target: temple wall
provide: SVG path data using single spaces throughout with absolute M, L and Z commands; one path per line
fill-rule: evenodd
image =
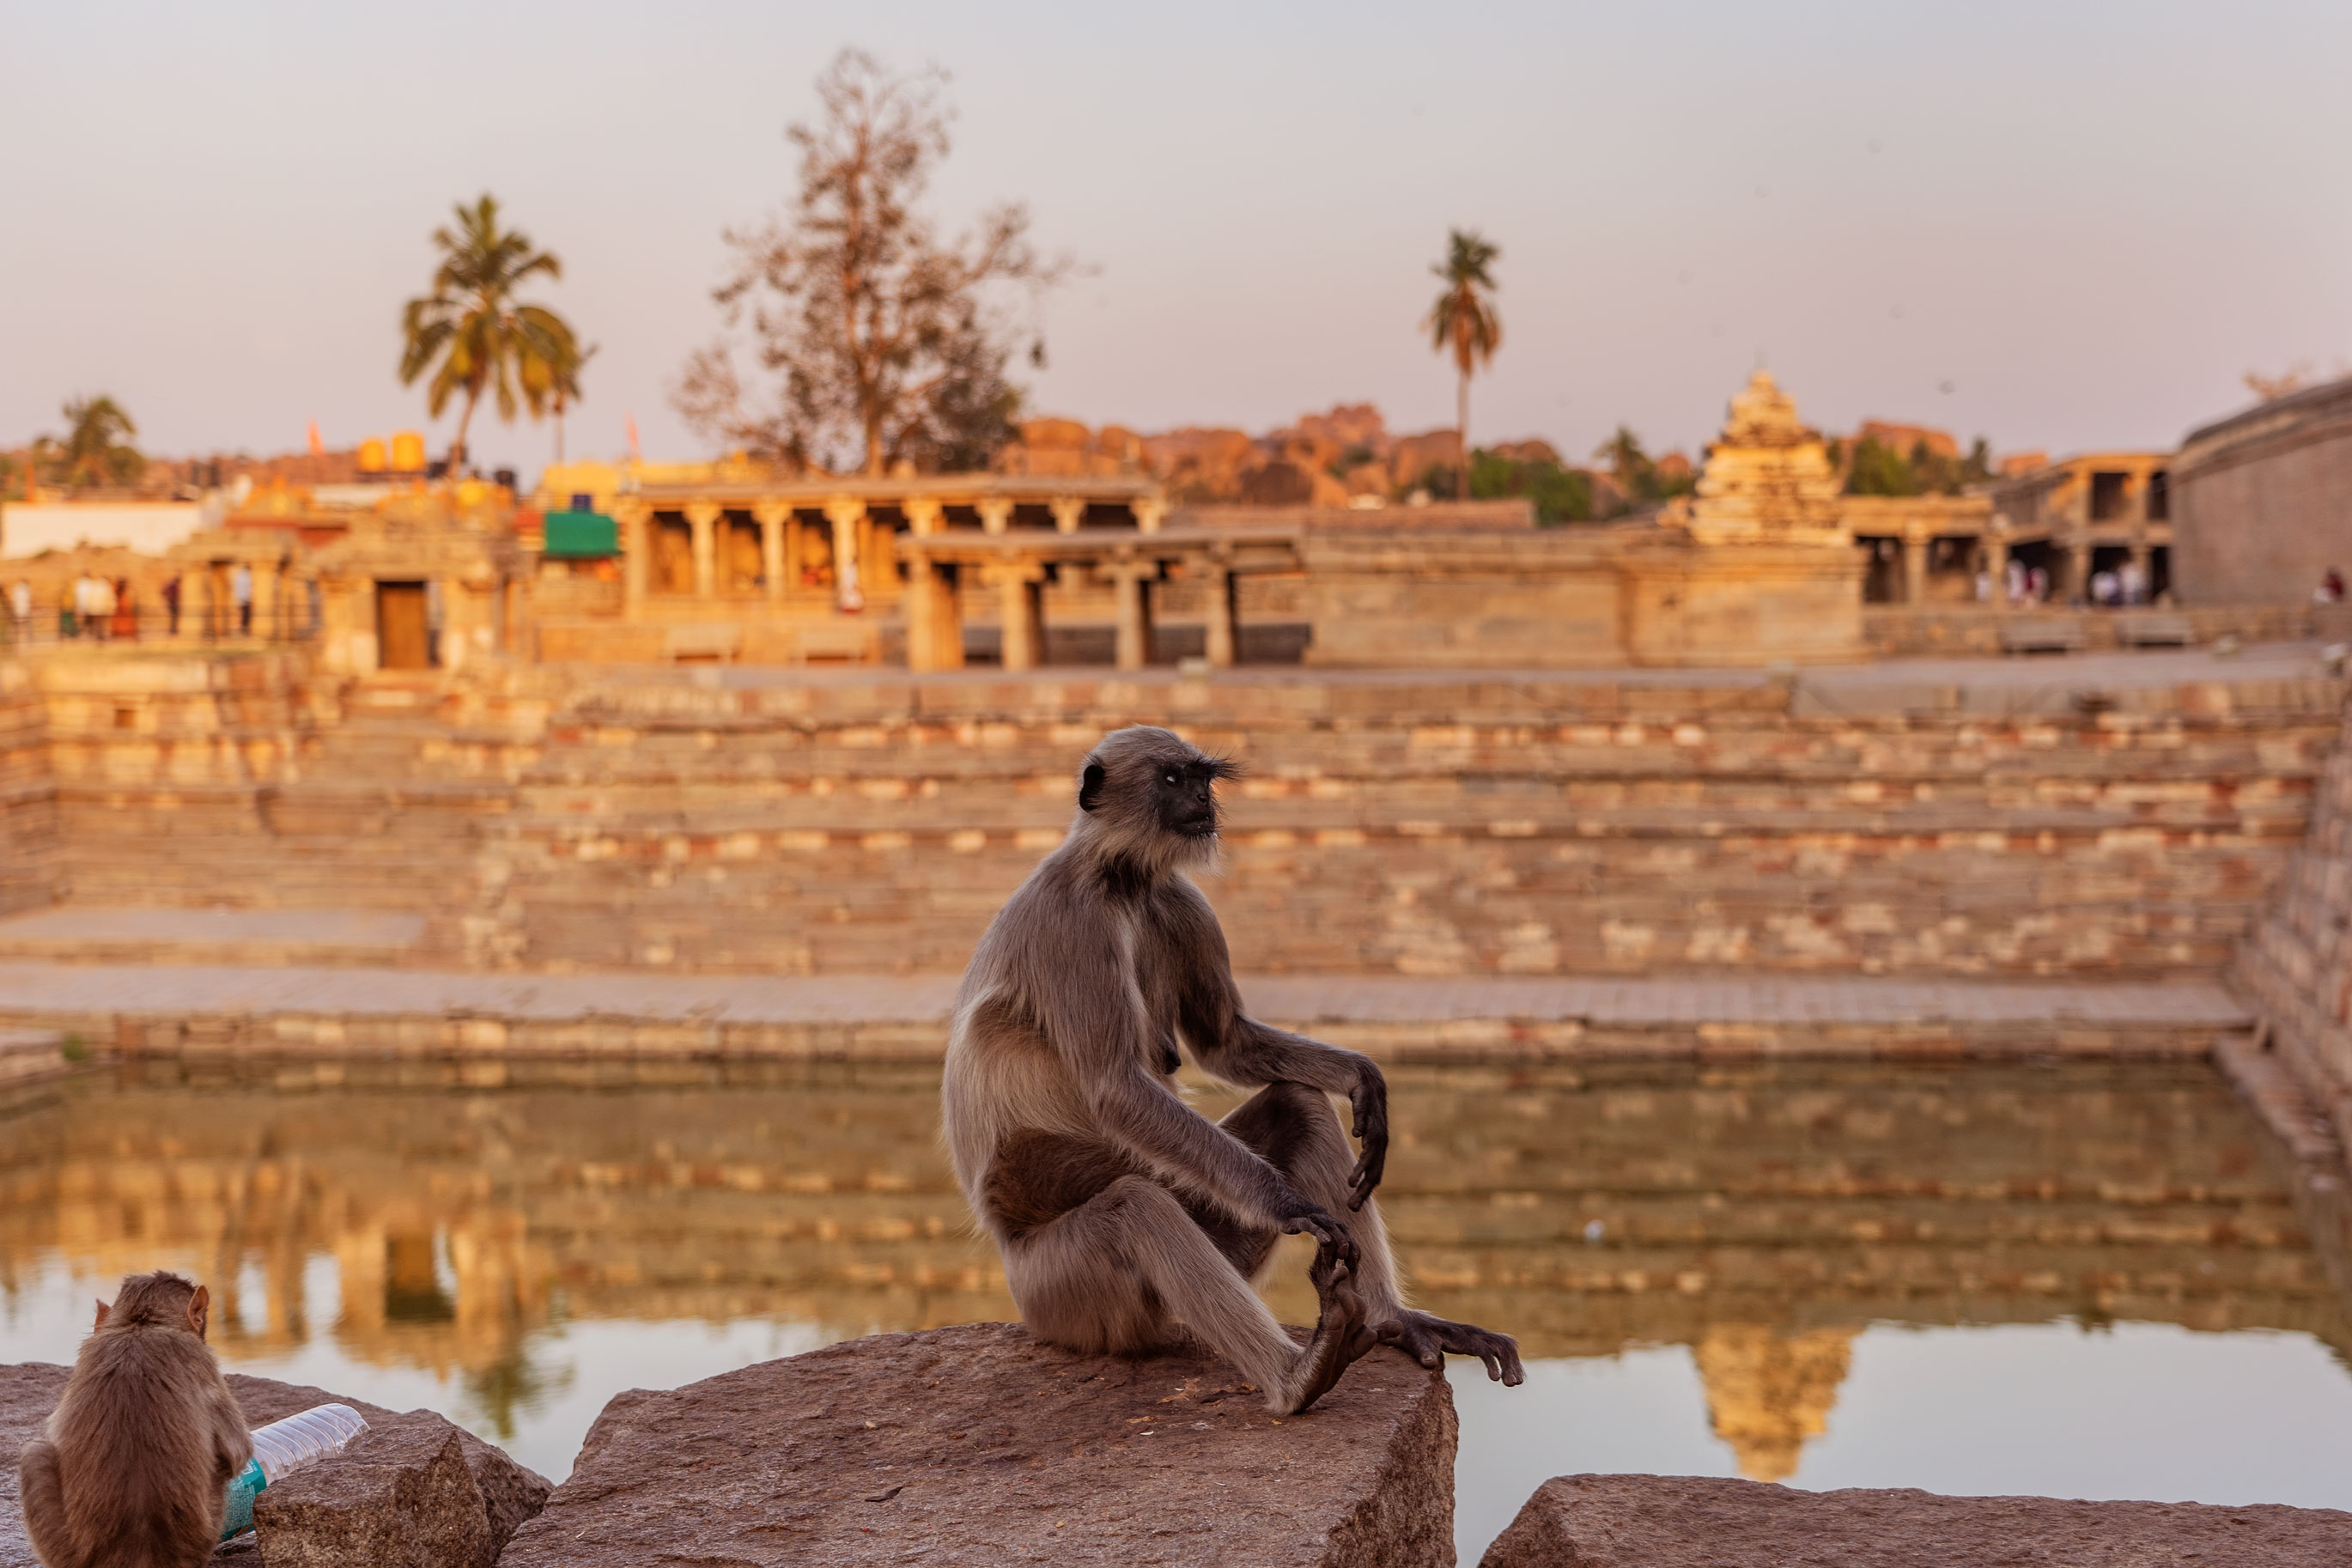
M 2328 569 L 2352 574 L 2352 541 L 2344 521 L 2352 514 L 2352 380 L 2282 399 L 2191 435 L 2169 470 L 2175 545 L 2171 574 L 2182 601 L 2193 605 L 2264 604 L 2306 605 Z
M 1612 538 L 1595 533 L 1424 538 L 1311 539 L 1301 547 L 1306 571 L 1294 584 L 1297 616 L 1312 627 L 1305 661 L 1319 666 L 1372 668 L 1605 668 L 1626 663 L 1621 581 Z

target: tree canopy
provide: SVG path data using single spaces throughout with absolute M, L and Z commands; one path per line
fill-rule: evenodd
M 788 139 L 800 152 L 799 188 L 788 213 L 754 231 L 728 231 L 735 270 L 714 293 L 730 328 L 748 329 L 753 357 L 777 382 L 767 393 L 747 392 L 725 338 L 691 356 L 674 395 L 677 409 L 704 434 L 771 458 L 881 474 L 898 460 L 933 470 L 980 467 L 1010 437 L 1020 395 L 1005 375 L 1015 335 L 990 308 L 1005 284 L 1042 288 L 1067 274 L 1068 261 L 1042 258 L 1030 242 L 1027 210 L 1011 203 L 986 211 L 970 234 L 944 241 L 919 208 L 934 170 L 950 150 L 942 72 L 894 76 L 863 50 L 845 49 L 818 79 L 819 119 L 788 128 Z M 1042 342 L 1032 342 L 1033 360 L 1043 363 Z
M 485 193 L 472 206 L 456 205 L 457 226 L 436 229 L 432 239 L 443 254 L 428 295 L 410 300 L 403 313 L 404 349 L 398 372 L 404 384 L 412 384 L 430 368 L 426 404 L 431 416 L 439 417 L 453 396 L 464 395 L 463 412 L 449 451 L 452 472 L 465 461 L 470 420 L 485 392 L 492 395 L 500 419 L 512 421 L 520 405 L 538 418 L 558 395 L 576 401 L 578 370 L 584 358 L 569 323 L 551 309 L 517 300 L 516 290 L 534 276 L 561 279 L 560 258 L 536 247 L 522 231 L 501 227 L 496 198 Z
M 1593 450 L 1593 460 L 1607 467 L 1627 506 L 1636 506 L 1657 502 L 1692 490 L 1696 478 L 1674 452 L 1667 455 L 1671 468 L 1664 468 L 1646 450 L 1640 437 L 1622 422 L 1611 437 Z
M 1874 437 L 1864 437 L 1849 447 L 1843 442 L 1831 442 L 1832 461 L 1843 463 L 1846 470 L 1845 491 L 1850 494 L 1899 497 L 1957 493 L 1966 486 L 1990 478 L 1993 465 L 1988 440 L 1979 436 L 1965 457 L 1950 457 L 1935 452 L 1925 440 L 1916 441 L 1908 455 Z
M 146 460 L 131 443 L 138 431 L 129 414 L 109 395 L 71 398 L 60 409 L 68 429 L 64 437 L 37 440 L 33 455 L 36 468 L 46 468 L 52 481 L 77 488 L 127 484 L 139 479 Z

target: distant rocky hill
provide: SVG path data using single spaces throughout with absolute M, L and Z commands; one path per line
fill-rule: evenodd
M 1434 479 L 1449 487 L 1461 460 L 1458 435 L 1449 427 L 1412 435 L 1391 435 L 1375 405 L 1339 405 L 1258 437 L 1234 427 L 1187 427 L 1144 435 L 1113 425 L 1092 430 L 1076 421 L 1050 417 L 1023 422 L 1019 439 L 998 453 L 993 467 L 1008 474 L 1071 477 L 1144 472 L 1160 479 L 1179 501 L 1340 506 L 1399 500 Z M 1485 448 L 1510 461 L 1569 467 L 1550 442 L 1531 438 Z

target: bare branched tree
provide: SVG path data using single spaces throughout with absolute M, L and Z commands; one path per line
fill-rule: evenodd
M 738 372 L 733 345 L 723 340 L 692 355 L 673 395 L 680 413 L 704 434 L 766 457 L 834 467 L 854 461 L 873 476 L 902 458 L 928 469 L 978 467 L 1010 437 L 1020 395 L 1004 377 L 1013 333 L 989 310 L 1003 285 L 1049 286 L 1069 272 L 1068 260 L 1041 258 L 1029 241 L 1026 209 L 1010 203 L 983 214 L 972 234 L 944 243 L 916 206 L 950 143 L 940 71 L 893 77 L 863 50 L 845 49 L 818 79 L 820 122 L 791 126 L 787 136 L 801 152 L 800 188 L 790 213 L 755 232 L 729 231 L 736 270 L 715 293 L 731 328 L 748 328 L 758 363 L 782 377 L 771 398 L 757 403 Z

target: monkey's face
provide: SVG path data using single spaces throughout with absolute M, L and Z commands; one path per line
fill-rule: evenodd
M 1170 759 L 1155 763 L 1150 787 L 1158 821 L 1162 830 L 1190 841 L 1214 837 L 1218 829 L 1218 809 L 1213 785 L 1219 771 L 1213 761 L 1196 754 L 1189 759 Z

